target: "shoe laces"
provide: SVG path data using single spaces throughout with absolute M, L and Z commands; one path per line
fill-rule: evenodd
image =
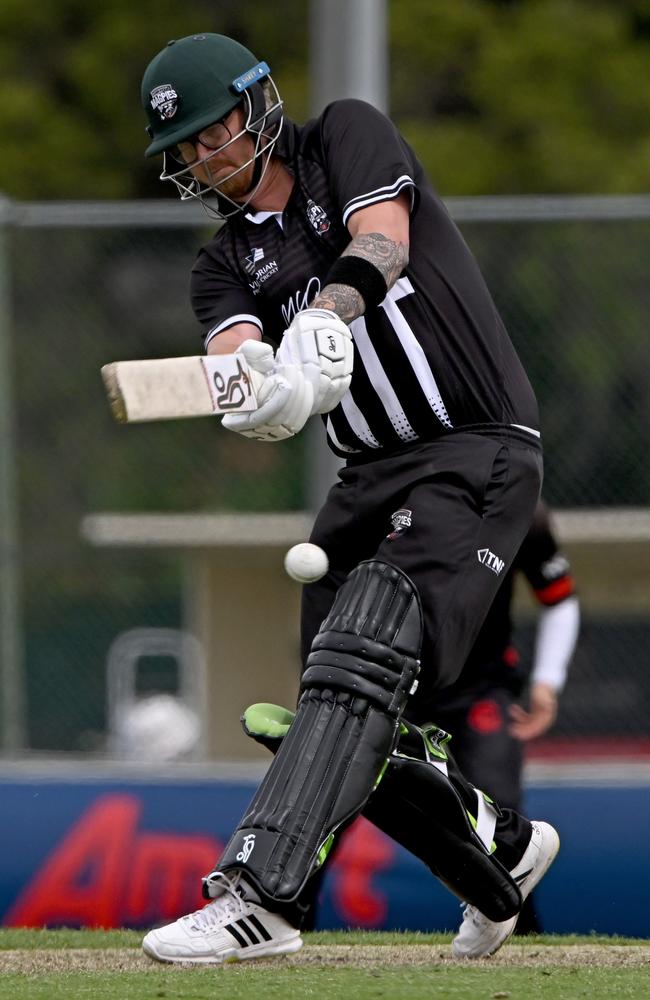
M 223 873 L 217 872 L 212 878 L 220 880 L 220 895 L 210 903 L 184 918 L 192 929 L 202 932 L 207 932 L 226 921 L 227 922 L 244 914 L 246 909 L 246 904 L 239 887 L 239 875 L 232 879 Z
M 467 922 L 472 924 L 478 929 L 482 929 L 490 921 L 474 906 L 467 903 L 461 904 L 461 908 L 463 911 L 463 923 Z

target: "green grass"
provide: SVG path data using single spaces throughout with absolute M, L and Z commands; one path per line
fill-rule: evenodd
M 606 967 L 596 966 L 561 967 L 552 964 L 552 949 L 559 945 L 615 945 L 648 946 L 650 942 L 618 937 L 543 936 L 514 940 L 533 952 L 544 951 L 539 966 L 496 965 L 489 967 L 464 964 L 384 965 L 356 968 L 353 964 L 301 965 L 282 960 L 274 964 L 241 963 L 222 967 L 183 969 L 155 964 L 146 969 L 72 971 L 65 969 L 65 949 L 139 949 L 142 934 L 130 931 L 24 930 L 0 929 L 0 967 L 3 951 L 19 949 L 36 952 L 48 952 L 52 960 L 61 961 L 61 970 L 32 973 L 0 972 L 0 999 L 5 1000 L 176 1000 L 249 1000 L 254 997 L 275 1000 L 398 1000 L 492 1000 L 497 997 L 512 1000 L 629 1000 L 646 1000 L 650 995 L 650 965 Z M 306 944 L 314 949 L 337 944 L 381 945 L 426 944 L 446 948 L 451 936 L 442 934 L 337 932 L 305 935 Z
M 0 928 L 0 950 L 29 949 L 78 949 L 139 948 L 144 932 L 128 930 L 24 929 Z M 304 935 L 305 942 L 311 946 L 344 944 L 379 945 L 420 944 L 444 946 L 450 942 L 452 935 L 441 933 L 361 931 L 346 931 L 311 932 Z M 617 936 L 595 935 L 548 935 L 512 938 L 514 943 L 530 946 L 610 945 L 649 946 L 650 940 Z
M 295 968 L 269 975 L 269 971 L 241 965 L 214 970 L 190 970 L 181 974 L 162 971 L 156 974 L 140 973 L 64 974 L 43 976 L 36 979 L 9 975 L 0 979 L 0 996 L 17 1000 L 151 1000 L 158 997 L 179 1000 L 213 1000 L 220 997 L 230 1000 L 251 1000 L 254 996 L 278 1000 L 310 998 L 325 1000 L 422 1000 L 427 997 L 445 1000 L 486 1000 L 496 997 L 508 997 L 514 1000 L 621 1000 L 648 1000 L 648 979 L 641 983 L 638 971 L 584 968 L 549 972 L 528 969 L 470 970 L 441 967 L 420 967 L 416 970 L 386 969 L 375 972 L 350 968 L 319 971 Z

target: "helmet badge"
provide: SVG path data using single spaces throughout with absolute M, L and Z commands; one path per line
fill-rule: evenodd
M 153 89 L 150 94 L 150 102 L 153 111 L 157 113 L 162 121 L 172 118 L 177 113 L 179 98 L 177 92 L 171 84 L 163 84 Z

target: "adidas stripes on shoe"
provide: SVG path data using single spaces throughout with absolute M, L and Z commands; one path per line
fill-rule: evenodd
M 293 927 L 279 914 L 269 912 L 246 895 L 246 885 L 237 874 L 233 879 L 221 874 L 221 894 L 203 908 L 179 919 L 173 923 L 151 931 L 145 936 L 142 946 L 145 954 L 157 961 L 175 963 L 216 964 L 293 953 L 300 949 L 302 942 L 299 931 Z

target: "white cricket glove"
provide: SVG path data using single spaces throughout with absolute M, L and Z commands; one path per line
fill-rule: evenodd
M 243 355 L 252 371 L 260 374 L 263 378 L 255 377 L 255 383 L 258 405 L 254 412 L 226 414 L 221 421 L 224 427 L 250 438 L 263 441 L 278 441 L 291 437 L 301 430 L 311 414 L 313 406 L 313 388 L 300 369 L 292 365 L 278 365 L 274 363 L 273 349 L 270 345 L 254 340 L 246 340 L 234 351 Z
M 348 390 L 352 376 L 354 351 L 351 330 L 334 312 L 323 309 L 305 309 L 297 314 L 284 334 L 276 355 L 276 363 L 298 366 L 315 389 L 312 414 L 329 412 L 337 405 Z

